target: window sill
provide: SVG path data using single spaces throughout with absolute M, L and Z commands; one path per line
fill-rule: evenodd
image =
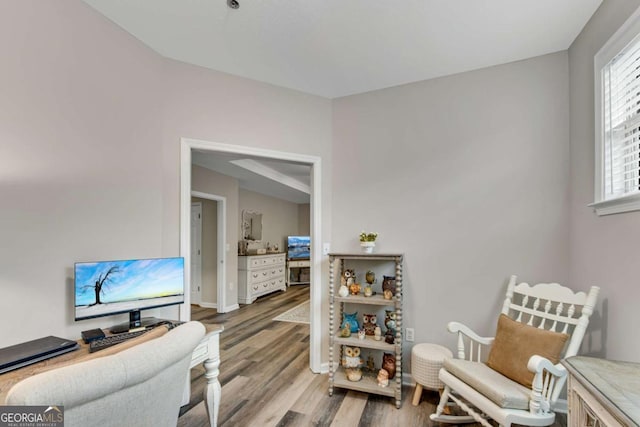
M 600 216 L 615 214 L 640 210 L 640 193 L 633 194 L 613 199 L 603 201 L 595 202 L 587 206 L 593 207 L 597 215 Z

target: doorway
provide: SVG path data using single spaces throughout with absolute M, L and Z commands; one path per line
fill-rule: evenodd
M 214 153 L 227 153 L 258 157 L 269 159 L 303 163 L 311 166 L 311 195 L 310 224 L 312 248 L 311 255 L 310 321 L 310 369 L 317 374 L 321 372 L 321 258 L 322 251 L 321 214 L 321 158 L 314 156 L 275 151 L 252 147 L 240 146 L 186 138 L 181 138 L 180 180 L 180 250 L 181 256 L 185 257 L 185 276 L 187 286 L 190 282 L 190 209 L 192 189 L 191 184 L 192 150 L 204 151 Z M 181 320 L 188 320 L 190 316 L 190 302 L 185 299 L 185 304 L 181 307 L 180 316 Z M 230 245 L 226 238 L 222 241 L 226 251 Z M 223 281 L 224 286 L 217 286 L 224 290 L 228 285 Z
M 226 295 L 224 291 L 224 285 L 226 278 L 226 197 L 202 192 L 191 191 L 192 198 L 199 200 L 200 210 L 200 218 L 196 218 L 196 223 L 200 223 L 200 234 L 195 237 L 197 241 L 194 245 L 194 213 L 192 208 L 191 222 L 190 263 L 190 284 L 201 283 L 201 292 L 196 292 L 191 288 L 191 296 L 198 295 L 200 300 L 191 300 L 189 304 L 197 304 L 206 308 L 214 308 L 220 313 L 224 313 L 234 308 L 226 305 Z M 200 249 L 200 260 L 194 260 L 194 253 L 197 258 L 198 254 L 194 250 L 197 245 Z

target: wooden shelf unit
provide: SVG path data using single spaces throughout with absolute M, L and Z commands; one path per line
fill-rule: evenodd
M 395 398 L 395 404 L 397 408 L 401 408 L 402 396 L 402 346 L 403 342 L 402 325 L 402 280 L 403 254 L 364 254 L 332 253 L 328 255 L 330 260 L 329 289 L 329 338 L 330 342 L 329 351 L 329 395 L 333 394 L 334 387 L 342 388 L 386 396 Z M 384 307 L 396 312 L 396 334 L 394 344 L 384 342 L 384 318 L 378 317 L 378 324 L 383 332 L 383 338 L 379 342 L 370 336 L 366 336 L 364 340 L 359 339 L 356 333 L 347 338 L 339 336 L 339 331 L 345 307 L 354 306 L 367 306 L 376 311 Z M 377 367 L 375 372 L 367 372 L 363 367 L 363 375 L 361 381 L 351 381 L 347 379 L 341 363 L 343 346 L 359 347 L 379 353 L 381 359 L 383 352 L 395 354 L 396 360 L 396 376 L 389 383 L 388 387 L 380 387 L 377 382 Z M 374 286 L 375 295 L 366 298 L 363 294 L 340 297 L 337 292 L 340 285 L 340 278 L 345 268 L 351 268 L 350 264 L 361 266 L 378 266 L 382 263 L 392 263 L 394 268 L 384 266 L 384 275 L 395 276 L 396 286 L 396 292 L 391 300 L 384 299 L 382 295 L 382 276 Z M 356 271 L 356 277 L 365 278 L 365 271 Z M 364 288 L 365 280 L 357 280 Z

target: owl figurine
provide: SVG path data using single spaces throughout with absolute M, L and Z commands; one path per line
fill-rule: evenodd
M 360 358 L 361 350 L 359 347 L 344 346 L 343 356 L 342 363 L 343 367 L 348 368 L 360 368 L 363 363 L 361 356 Z
M 341 285 L 349 287 L 353 284 L 354 284 L 356 279 L 355 272 L 353 269 L 345 269 L 342 274 L 341 281 Z
M 377 324 L 377 315 L 375 314 L 363 314 L 363 327 L 366 335 L 370 335 L 371 336 L 375 335 L 375 331 Z
M 395 336 L 396 328 L 396 315 L 395 311 L 389 310 L 385 310 L 385 318 L 384 323 L 387 330 L 391 330 Z

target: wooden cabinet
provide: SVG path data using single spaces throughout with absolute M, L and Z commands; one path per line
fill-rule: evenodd
M 329 254 L 330 263 L 329 294 L 329 342 L 329 395 L 333 394 L 334 387 L 349 389 L 386 396 L 393 397 L 397 408 L 401 407 L 402 377 L 402 272 L 403 254 Z M 364 314 L 376 314 L 377 324 L 382 329 L 382 340 L 375 340 L 373 336 L 367 335 L 361 340 L 356 332 L 349 337 L 341 336 L 341 326 L 344 313 L 352 314 L 358 312 L 358 321 L 361 326 Z M 342 273 L 346 269 L 355 270 L 356 280 L 364 290 L 366 273 L 370 270 L 375 273 L 376 281 L 372 287 L 375 294 L 371 296 L 364 296 L 362 291 L 357 295 L 340 296 L 338 292 L 341 282 Z M 363 375 L 359 381 L 352 381 L 347 378 L 346 372 L 341 363 L 346 347 L 359 347 L 364 360 Z M 385 388 L 378 385 L 377 374 L 381 367 L 384 352 L 395 356 L 396 375 Z M 384 299 L 382 291 L 382 283 L 384 275 L 395 277 L 395 293 L 391 299 Z M 395 336 L 393 344 L 385 342 L 385 326 L 384 321 L 387 314 L 395 317 Z M 367 369 L 367 360 L 373 361 L 374 370 Z
M 286 282 L 285 278 L 286 268 L 286 254 L 275 254 L 244 256 L 238 256 L 238 302 L 244 304 L 250 304 L 258 297 L 279 290 L 286 291 Z
M 299 260 L 287 260 L 287 282 L 289 286 L 293 285 L 306 284 L 310 283 L 310 259 L 303 259 Z
M 637 397 L 640 386 L 640 363 L 622 362 L 579 356 L 575 356 L 561 362 L 569 371 L 568 390 L 568 401 L 569 409 L 567 427 L 580 427 L 584 426 L 599 427 L 619 427 L 636 426 L 640 425 L 640 402 Z

